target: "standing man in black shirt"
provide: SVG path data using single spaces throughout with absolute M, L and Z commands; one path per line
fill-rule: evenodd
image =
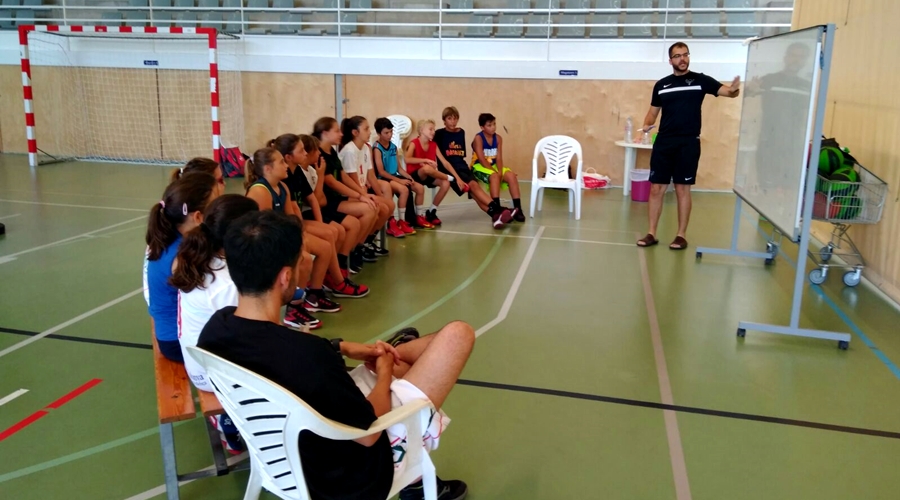
M 450 323 L 435 334 L 417 338 L 418 334 L 404 336 L 392 344 L 382 342 L 366 345 L 297 332 L 281 325 L 281 307 L 291 299 L 299 278 L 295 271 L 301 252 L 302 239 L 299 219 L 274 211 L 248 213 L 232 223 L 223 241 L 230 275 L 239 293 L 239 306 L 222 308 L 212 316 L 200 334 L 198 346 L 271 380 L 289 390 L 326 418 L 361 429 L 368 429 L 379 417 L 411 400 L 428 399 L 435 409 L 424 428 L 426 449 L 434 449 L 444 427 L 449 421 L 440 409 L 463 369 L 474 344 L 474 331 L 469 325 L 459 322 Z M 303 460 L 303 472 L 312 498 L 319 500 L 366 500 L 387 497 L 396 470 L 402 470 L 405 452 L 401 443 L 392 448 L 391 441 L 404 442 L 405 426 L 399 425 L 354 441 L 332 441 L 307 432 L 301 433 L 298 444 Z M 461 500 L 468 494 L 465 482 L 437 480 L 438 500 Z M 420 481 L 400 491 L 400 500 L 423 499 L 423 487 Z M 347 374 L 342 356 L 365 362 Z
M 637 242 L 638 246 L 646 247 L 658 244 L 656 234 L 666 188 L 671 181 L 675 184 L 678 209 L 678 233 L 668 248 L 681 251 L 688 246 L 685 236 L 691 212 L 691 201 L 690 186 L 695 183 L 700 154 L 701 106 L 706 94 L 733 98 L 739 95 L 740 77 L 735 77 L 731 85 L 724 85 L 709 76 L 689 71 L 690 59 L 689 47 L 684 43 L 676 42 L 668 49 L 669 61 L 673 68 L 673 74 L 660 80 L 655 84 L 651 99 L 651 105 L 639 132 L 649 131 L 655 123 L 661 110 L 663 111 L 659 132 L 652 149 L 650 180 L 652 184 L 649 202 L 649 230 L 647 235 Z

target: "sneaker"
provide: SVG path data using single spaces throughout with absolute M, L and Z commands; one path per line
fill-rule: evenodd
M 438 500 L 462 500 L 466 498 L 468 492 L 467 485 L 463 482 L 458 480 L 444 481 L 437 477 L 437 496 Z M 399 496 L 399 500 L 424 500 L 424 489 L 422 481 L 419 481 L 408 486 L 400 491 Z
M 366 296 L 369 292 L 369 288 L 365 285 L 358 285 L 349 279 L 345 279 L 341 284 L 333 284 L 328 288 L 335 297 L 352 298 L 361 298 Z
M 314 330 L 322 327 L 321 321 L 312 316 L 304 307 L 300 307 L 289 304 L 286 309 L 286 313 L 284 319 L 284 324 L 290 327 L 303 330 L 303 329 Z
M 386 342 L 391 345 L 395 347 L 399 345 L 416 339 L 420 337 L 420 335 L 417 329 L 413 327 L 408 327 L 398 331 L 391 336 Z
M 362 260 L 365 262 L 377 262 L 377 256 L 374 249 L 374 245 L 366 244 L 362 253 Z
M 316 312 L 335 313 L 341 311 L 341 305 L 325 297 L 324 294 L 317 291 L 309 290 L 304 301 L 303 305 L 307 311 Z
M 423 229 L 433 229 L 434 225 L 427 220 L 425 216 L 417 215 L 415 227 Z
M 291 300 L 291 304 L 298 305 L 302 304 L 306 293 L 305 289 L 301 288 L 302 287 L 297 287 Z
M 402 238 L 406 236 L 406 232 L 401 229 L 398 222 L 395 218 L 391 217 L 388 222 L 386 230 L 386 234 L 393 237 L 398 238 Z
M 439 226 L 443 223 L 437 216 L 436 209 L 426 211 L 426 217 L 425 215 L 426 220 L 434 226 Z
M 501 211 L 491 216 L 493 228 L 496 229 L 502 229 L 505 225 L 511 221 L 512 217 L 510 210 L 504 209 Z
M 232 455 L 238 455 L 245 451 L 246 447 L 241 436 L 233 424 L 228 416 L 224 415 L 214 415 L 207 417 L 211 426 L 218 431 L 223 449 Z
M 363 257 L 362 252 L 354 250 L 351 253 L 349 257 L 349 263 L 348 269 L 350 273 L 355 274 L 359 273 L 362 269 L 363 265 Z
M 378 245 L 372 244 L 372 248 L 376 255 L 376 257 L 380 257 L 389 255 L 390 251 Z
M 525 219 L 524 213 L 521 208 L 513 208 L 511 212 L 513 221 L 520 222 L 520 223 L 525 222 L 526 218 Z
M 409 223 L 404 220 L 400 220 L 398 223 L 399 228 L 406 234 L 408 235 L 412 235 L 416 234 L 416 230 Z

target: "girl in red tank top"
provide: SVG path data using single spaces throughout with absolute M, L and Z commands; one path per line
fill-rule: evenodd
M 438 146 L 433 140 L 435 133 L 435 123 L 431 120 L 420 120 L 417 125 L 418 131 L 418 137 L 412 140 L 406 148 L 405 158 L 407 169 L 414 181 L 428 187 L 436 187 L 440 189 L 434 197 L 432 206 L 422 214 L 427 221 L 436 226 L 442 224 L 435 211 L 451 187 L 449 182 L 456 182 L 463 191 L 467 190 L 468 186 L 460 181 L 438 170 L 437 162 L 440 161 L 446 168 L 450 168 L 449 163 L 440 152 Z

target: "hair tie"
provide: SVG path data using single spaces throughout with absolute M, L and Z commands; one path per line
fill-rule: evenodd
M 188 211 L 188 207 L 186 203 L 183 203 L 182 212 L 184 216 L 187 216 L 189 212 Z
M 163 210 L 165 208 L 165 204 L 164 200 L 161 200 L 160 199 L 159 204 Z
M 179 175 L 183 175 L 184 171 L 184 167 L 180 167 L 179 170 Z

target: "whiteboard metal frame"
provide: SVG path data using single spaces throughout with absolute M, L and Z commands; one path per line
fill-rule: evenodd
M 808 252 L 811 235 L 810 231 L 812 219 L 816 176 L 807 174 L 809 151 L 805 155 L 806 161 L 801 169 L 803 191 L 800 199 L 802 204 L 799 216 L 800 226 L 799 231 L 780 231 L 787 235 L 795 234 L 792 240 L 799 243 L 799 256 L 795 272 L 790 324 L 786 326 L 743 321 L 738 322 L 737 333 L 738 337 L 744 337 L 747 330 L 776 334 L 831 340 L 837 340 L 841 349 L 847 349 L 851 338 L 851 334 L 800 328 L 799 324 L 806 272 L 805 260 Z M 816 101 L 814 116 L 810 120 L 813 125 L 806 135 L 813 142 L 810 151 L 819 151 L 821 147 L 821 139 L 824 126 L 825 111 L 836 27 L 833 23 L 828 25 L 811 28 L 821 30 L 819 45 L 817 70 L 819 75 L 818 88 L 813 90 Z M 750 252 L 737 250 L 737 244 L 743 200 L 736 189 L 736 202 L 731 245 L 728 249 L 697 247 L 697 255 L 698 259 L 704 254 L 714 254 L 765 259 L 769 262 L 777 256 L 778 249 L 774 242 L 768 243 L 766 252 Z M 765 208 L 750 206 L 762 216 L 766 217 Z M 824 34 L 824 45 L 821 41 Z

